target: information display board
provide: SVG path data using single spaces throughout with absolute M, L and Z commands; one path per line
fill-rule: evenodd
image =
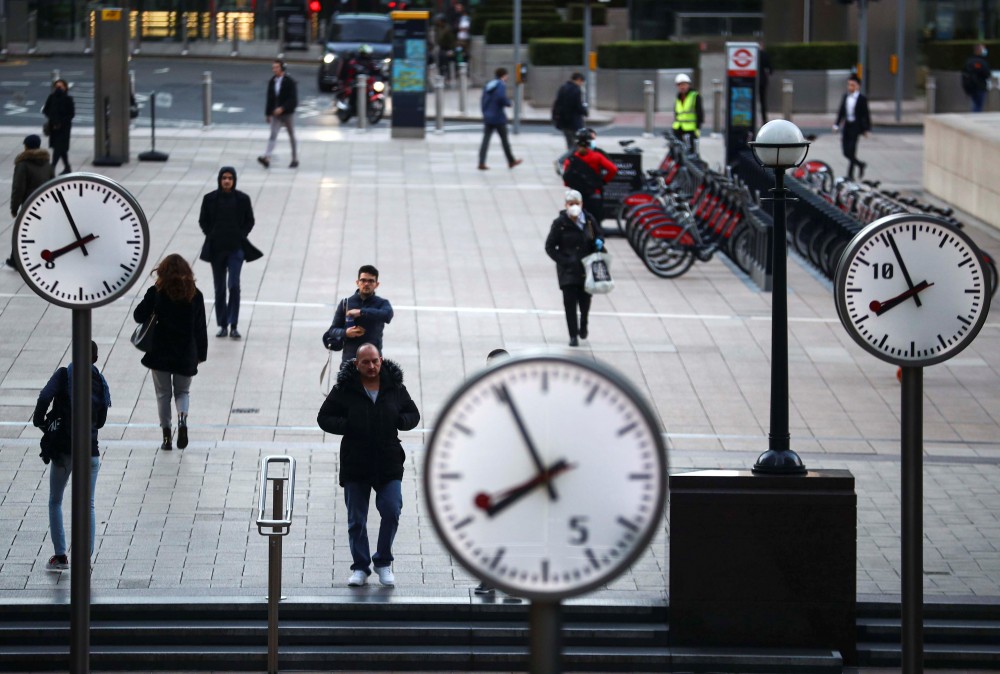
M 429 11 L 395 11 L 390 14 L 393 22 L 392 90 L 392 124 L 391 137 L 396 138 L 424 138 L 426 130 L 427 63 L 427 27 Z
M 758 53 L 759 46 L 755 43 L 726 42 L 727 63 L 726 72 L 726 163 L 731 164 L 740 152 L 749 147 L 747 144 L 752 138 L 756 128 Z
M 607 154 L 608 159 L 616 165 L 618 172 L 612 181 L 605 185 L 604 189 L 603 214 L 604 218 L 614 218 L 620 205 L 629 194 L 640 189 L 642 185 L 642 156 L 638 154 Z

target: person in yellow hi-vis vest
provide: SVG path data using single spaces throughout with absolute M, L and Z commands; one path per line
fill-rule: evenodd
M 678 93 L 675 102 L 675 120 L 673 124 L 674 134 L 689 146 L 691 152 L 697 153 L 697 140 L 700 135 L 700 127 L 704 122 L 704 113 L 701 98 L 698 91 L 693 89 L 690 77 L 683 73 L 676 76 L 675 81 Z

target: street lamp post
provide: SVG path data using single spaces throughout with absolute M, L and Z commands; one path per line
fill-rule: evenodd
M 795 124 L 785 120 L 774 120 L 761 127 L 754 142 L 749 143 L 757 161 L 763 166 L 774 170 L 776 184 L 773 190 L 773 242 L 770 424 L 768 450 L 759 456 L 752 470 L 756 473 L 787 475 L 803 474 L 807 471 L 800 458 L 790 447 L 789 421 L 787 295 L 787 254 L 784 175 L 787 169 L 800 165 L 807 155 L 809 143 Z

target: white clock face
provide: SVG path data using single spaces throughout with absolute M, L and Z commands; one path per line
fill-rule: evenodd
M 666 455 L 659 427 L 645 402 L 621 376 L 602 366 L 563 357 L 527 357 L 508 360 L 466 383 L 444 409 L 428 445 L 424 471 L 425 491 L 435 526 L 446 547 L 475 575 L 503 590 L 532 598 L 559 598 L 581 594 L 613 579 L 643 552 L 661 524 L 666 492 Z
M 53 303 L 70 308 L 92 308 L 110 302 L 125 292 L 141 274 L 148 250 L 148 226 L 141 208 L 131 194 L 115 182 L 103 176 L 83 172 L 62 176 L 45 184 L 31 196 L 19 215 L 14 232 L 15 254 L 26 282 L 39 294 Z
M 977 247 L 965 234 L 941 220 L 929 216 L 902 214 L 880 219 L 859 232 L 845 250 L 837 268 L 835 294 L 838 314 L 849 333 L 861 346 L 881 359 L 902 366 L 925 366 L 946 360 L 965 348 L 977 334 L 989 312 L 990 288 Z

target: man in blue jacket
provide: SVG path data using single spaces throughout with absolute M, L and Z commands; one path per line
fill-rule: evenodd
M 496 77 L 485 85 L 482 95 L 481 104 L 484 126 L 484 132 L 479 154 L 478 170 L 487 170 L 486 157 L 492 133 L 496 131 L 500 138 L 509 167 L 513 168 L 523 161 L 514 157 L 510 147 L 507 132 L 507 120 L 504 108 L 511 106 L 512 102 L 506 92 L 506 83 L 508 76 L 508 71 L 501 67 L 495 71 Z
M 355 358 L 359 346 L 365 343 L 374 344 L 381 353 L 384 326 L 393 319 L 393 310 L 388 300 L 377 296 L 375 292 L 379 285 L 377 268 L 371 265 L 364 265 L 359 268 L 357 282 L 358 291 L 339 302 L 331 326 L 323 337 L 323 342 L 327 349 L 337 351 L 342 349 L 342 363 Z

